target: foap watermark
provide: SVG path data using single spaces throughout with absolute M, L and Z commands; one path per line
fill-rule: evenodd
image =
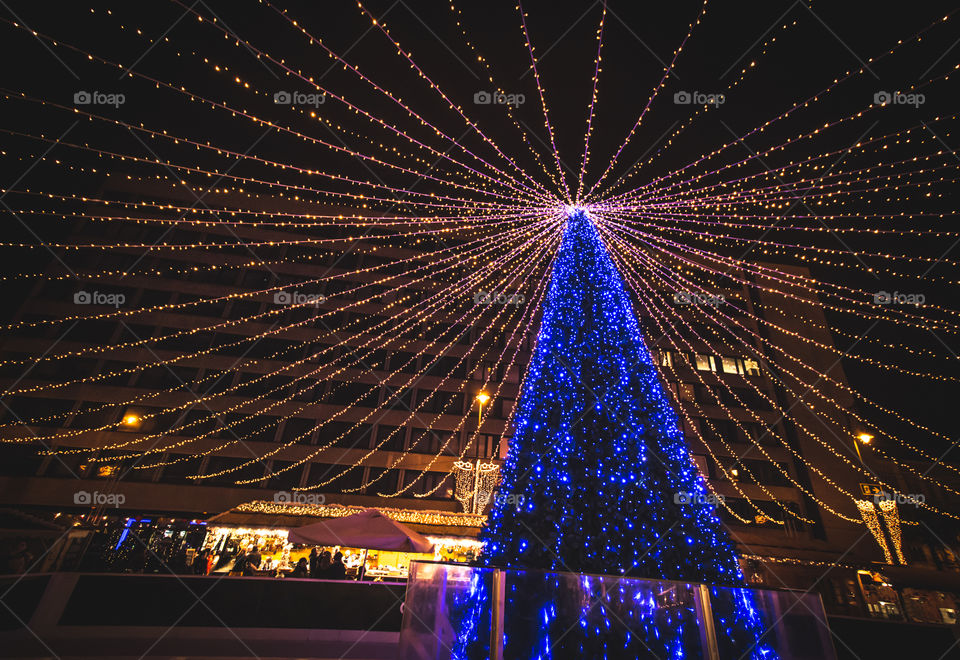
M 716 505 L 725 501 L 725 496 L 714 493 L 706 493 L 683 491 L 674 492 L 674 504 L 703 504 Z
M 481 290 L 474 294 L 474 303 L 478 305 L 521 305 L 525 303 L 525 295 L 518 293 L 505 293 L 495 294 Z
M 273 501 L 279 503 L 313 505 L 321 505 L 325 504 L 325 496 L 323 493 L 279 491 L 274 494 Z
M 921 293 L 909 293 L 880 291 L 874 294 L 874 303 L 880 305 L 888 305 L 892 304 L 901 305 L 913 305 L 918 307 L 924 304 L 926 299 L 925 295 Z
M 912 505 L 918 508 L 925 503 L 925 494 L 919 494 L 889 493 L 884 491 L 874 495 L 874 502 L 879 505 L 882 502 L 893 502 L 899 505 Z
M 86 291 L 81 291 L 74 293 L 73 298 L 74 304 L 83 305 L 108 305 L 118 308 L 124 304 L 126 300 L 125 294 L 119 293 L 107 293 L 95 291 L 90 292 Z
M 274 103 L 280 105 L 311 106 L 315 108 L 324 103 L 326 99 L 325 93 L 305 93 L 297 91 L 290 92 L 288 91 L 279 91 L 273 94 Z
M 125 103 L 126 99 L 125 95 L 121 93 L 107 93 L 96 91 L 90 92 L 81 90 L 74 93 L 73 98 L 74 105 L 111 105 L 116 108 Z
M 673 98 L 676 105 L 695 105 L 712 106 L 717 107 L 725 103 L 725 95 L 721 93 L 707 93 L 696 91 L 691 92 L 682 90 L 675 93 Z
M 521 93 L 513 94 L 507 94 L 497 91 L 492 93 L 482 90 L 475 93 L 473 97 L 474 104 L 481 105 L 509 105 L 516 107 L 525 103 L 525 95 Z
M 74 493 L 73 497 L 73 501 L 75 505 L 96 506 L 107 506 L 118 507 L 123 505 L 126 500 L 126 496 L 121 493 L 102 493 L 98 491 L 91 492 L 83 490 Z
M 894 105 L 909 105 L 916 108 L 925 103 L 926 98 L 924 94 L 920 93 L 908 93 L 879 91 L 874 94 L 873 99 L 874 104 L 879 106 Z
M 726 302 L 724 294 L 709 294 L 690 292 L 675 292 L 673 297 L 675 305 L 706 305 L 716 307 Z
M 325 303 L 327 299 L 325 295 L 321 294 L 308 294 L 297 291 L 278 291 L 274 293 L 274 304 L 281 305 L 317 305 Z
M 518 510 L 521 508 L 526 500 L 526 496 L 518 493 L 504 493 L 499 491 L 494 493 L 493 500 L 496 505 L 503 506 L 511 506 Z

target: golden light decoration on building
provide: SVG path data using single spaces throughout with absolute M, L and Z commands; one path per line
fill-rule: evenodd
M 856 505 L 861 514 L 863 521 L 884 553 L 886 563 L 893 563 L 893 558 L 888 544 L 884 535 L 882 527 L 878 517 L 876 508 L 871 500 L 856 500 Z

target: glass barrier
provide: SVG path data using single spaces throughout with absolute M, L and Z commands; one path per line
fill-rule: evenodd
M 835 653 L 819 595 L 792 591 L 724 588 L 689 583 L 609 576 L 484 568 L 432 562 L 412 562 L 404 604 L 399 659 L 408 660 L 535 658 L 704 658 L 712 660 L 835 660 Z

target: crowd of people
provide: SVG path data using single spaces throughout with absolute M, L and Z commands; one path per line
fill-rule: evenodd
M 269 557 L 264 559 L 257 545 L 247 548 L 240 548 L 235 556 L 217 555 L 209 548 L 202 549 L 193 560 L 190 570 L 194 575 L 228 572 L 232 575 L 247 576 L 275 576 L 282 573 L 291 578 L 306 578 L 336 580 L 347 579 L 347 568 L 343 560 L 343 553 L 338 550 L 334 553 L 330 550 L 313 548 L 308 557 L 301 557 L 291 569 L 279 564 Z

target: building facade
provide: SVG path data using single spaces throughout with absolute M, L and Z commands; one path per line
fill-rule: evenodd
M 3 506 L 38 512 L 86 512 L 99 503 L 102 515 L 161 515 L 202 519 L 254 500 L 284 502 L 310 496 L 325 503 L 460 512 L 452 470 L 470 437 L 467 461 L 500 462 L 509 443 L 508 424 L 534 344 L 534 335 L 514 336 L 495 324 L 500 309 L 471 289 L 463 293 L 463 313 L 449 313 L 401 334 L 395 309 L 422 301 L 470 273 L 462 264 L 432 282 L 402 276 L 382 282 L 398 260 L 416 260 L 426 249 L 457 248 L 458 238 L 425 238 L 407 245 L 348 236 L 337 242 L 287 245 L 293 232 L 280 229 L 186 225 L 172 229 L 146 223 L 124 223 L 119 233 L 105 234 L 106 222 L 78 222 L 70 240 L 196 245 L 214 242 L 232 245 L 218 250 L 117 248 L 100 252 L 85 271 L 114 273 L 97 279 L 73 276 L 61 261 L 51 260 L 47 279 L 37 281 L 10 321 L 34 321 L 195 302 L 192 306 L 115 318 L 22 328 L 6 333 L 0 345 L 3 390 L 24 390 L 77 379 L 87 381 L 3 397 L 2 437 L 57 436 L 55 440 L 1 445 L 0 496 Z M 863 479 L 814 437 L 847 438 L 855 430 L 848 421 L 819 412 L 804 401 L 793 356 L 844 384 L 842 366 L 834 353 L 819 346 L 834 346 L 821 305 L 805 291 L 761 292 L 727 276 L 711 284 L 730 319 L 722 330 L 704 322 L 700 304 L 718 304 L 666 286 L 656 293 L 677 315 L 668 325 L 639 298 L 637 309 L 652 350 L 676 399 L 696 463 L 724 504 L 717 507 L 748 566 L 751 579 L 775 587 L 819 587 L 829 608 L 866 607 L 857 566 L 882 567 L 883 552 L 863 524 L 835 517 L 828 509 L 851 512 L 850 503 L 827 479 L 855 492 Z M 942 530 L 939 544 L 917 524 L 904 533 L 909 564 L 941 572 L 957 572 L 955 532 Z M 853 406 L 848 394 L 830 381 L 815 384 L 844 407 Z M 131 202 L 156 199 L 158 192 L 129 189 L 109 193 Z M 479 432 L 477 395 L 495 388 Z M 334 369 L 311 355 L 353 356 Z M 525 301 L 533 300 L 529 283 L 509 291 Z M 893 465 L 877 466 L 896 482 L 907 484 Z M 496 363 L 504 350 L 517 354 L 510 369 Z M 301 493 L 294 489 L 324 482 L 357 465 L 325 486 Z M 71 355 L 54 361 L 33 361 L 50 353 Z M 45 456 L 53 448 L 79 451 Z M 802 276 L 801 267 L 776 267 Z M 121 447 L 150 452 L 137 457 Z M 271 289 L 252 298 L 241 294 Z

